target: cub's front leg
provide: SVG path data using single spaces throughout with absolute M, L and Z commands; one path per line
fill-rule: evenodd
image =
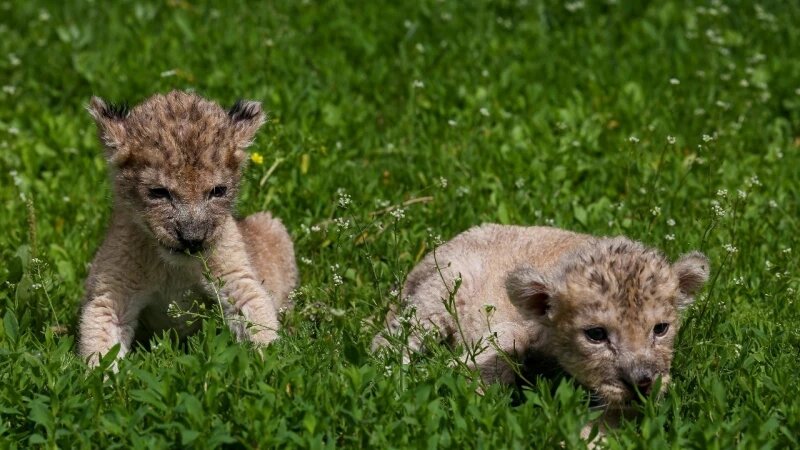
M 259 345 L 265 345 L 276 339 L 279 326 L 274 298 L 261 284 L 249 260 L 245 245 L 240 230 L 231 216 L 221 228 L 221 234 L 209 256 L 208 263 L 211 274 L 215 279 L 221 280 L 221 286 L 212 286 L 212 289 L 217 290 L 222 300 L 224 310 L 229 326 L 239 340 L 247 339 Z
M 514 365 L 520 360 L 520 356 L 527 350 L 530 344 L 530 333 L 524 326 L 511 322 L 502 322 L 492 327 L 492 332 L 485 335 L 482 341 L 487 347 L 472 359 L 468 357 L 467 364 L 478 371 L 483 381 L 487 383 L 499 382 L 505 384 L 513 384 L 516 372 Z
M 139 314 L 145 305 L 143 300 L 138 300 L 142 282 L 133 270 L 126 270 L 127 266 L 124 261 L 106 261 L 102 250 L 93 264 L 94 268 L 87 281 L 87 291 L 81 311 L 79 349 L 80 356 L 93 367 L 98 365 L 101 357 L 117 344 L 121 346 L 116 359 L 122 358 L 130 350 Z

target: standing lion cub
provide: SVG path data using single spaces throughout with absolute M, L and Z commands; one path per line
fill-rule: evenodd
M 187 333 L 186 321 L 166 312 L 171 303 L 187 309 L 197 301 L 221 305 L 230 327 L 237 337 L 261 345 L 271 343 L 277 336 L 277 310 L 286 303 L 288 294 L 298 283 L 298 275 L 292 242 L 283 224 L 268 213 L 258 213 L 241 220 L 235 219 L 232 212 L 248 147 L 265 118 L 259 102 L 238 102 L 227 112 L 217 104 L 192 93 L 174 91 L 164 95 L 156 95 L 130 110 L 93 98 L 87 109 L 95 120 L 106 151 L 114 193 L 114 207 L 107 235 L 94 260 L 87 281 L 80 322 L 80 355 L 96 366 L 100 357 L 119 343 L 119 358 L 129 351 L 135 336 L 171 328 Z
M 485 381 L 511 383 L 516 379 L 512 360 L 520 361 L 528 354 L 555 361 L 578 381 L 591 390 L 610 408 L 622 409 L 639 394 L 649 394 L 660 376 L 662 390 L 667 387 L 680 309 L 687 307 L 709 276 L 709 261 L 701 253 L 691 252 L 671 265 L 662 253 L 624 237 L 599 238 L 548 227 L 505 226 L 488 224 L 464 232 L 426 256 L 408 276 L 403 293 L 407 308 L 413 309 L 412 322 L 420 325 L 410 330 L 408 346 L 411 351 L 421 351 L 424 332 L 435 330 L 444 341 L 471 345 L 479 342 L 488 347 L 474 358 L 474 365 Z M 386 335 L 378 334 L 373 343 L 373 349 L 388 345 L 387 337 L 402 335 L 403 316 L 390 312 Z

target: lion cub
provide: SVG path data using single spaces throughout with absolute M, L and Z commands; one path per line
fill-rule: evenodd
M 624 237 L 599 238 L 548 227 L 527 227 L 486 224 L 464 232 L 426 256 L 408 275 L 403 295 L 422 329 L 411 329 L 408 345 L 411 351 L 421 351 L 423 332 L 435 330 L 443 340 L 453 343 L 475 344 L 480 340 L 488 347 L 474 358 L 476 367 L 485 381 L 514 382 L 515 374 L 511 364 L 497 352 L 497 348 L 519 362 L 528 353 L 555 360 L 563 369 L 596 394 L 609 407 L 623 407 L 640 393 L 649 394 L 657 378 L 661 377 L 661 390 L 667 387 L 680 310 L 692 302 L 695 295 L 708 279 L 710 262 L 701 253 L 691 252 L 672 264 L 658 251 Z M 391 311 L 387 319 L 389 335 L 401 335 L 403 318 Z M 373 342 L 373 349 L 388 345 L 387 339 L 380 333 Z M 458 319 L 446 309 L 449 301 Z
M 175 327 L 182 333 L 193 331 L 186 321 L 166 312 L 171 303 L 187 308 L 198 300 L 215 304 L 219 299 L 231 329 L 239 339 L 247 339 L 256 344 L 268 344 L 277 337 L 277 310 L 287 302 L 287 297 L 298 281 L 293 245 L 285 227 L 268 213 L 258 213 L 241 220 L 235 219 L 232 212 L 248 147 L 266 118 L 258 102 L 237 102 L 228 112 L 217 104 L 192 93 L 173 91 L 166 95 L 156 95 L 130 110 L 93 98 L 88 108 L 97 125 L 109 165 L 115 202 L 107 235 L 91 266 L 81 313 L 79 353 L 92 365 L 97 365 L 100 357 L 116 344 L 120 345 L 119 358 L 129 351 L 135 336 Z

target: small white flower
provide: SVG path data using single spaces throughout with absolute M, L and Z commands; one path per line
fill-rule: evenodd
M 13 53 L 9 53 L 8 56 L 9 63 L 13 66 L 18 66 L 21 64 L 21 60 L 17 57 L 17 55 Z
M 639 142 L 639 138 L 636 138 L 638 137 L 632 135 L 628 138 L 629 142 L 630 142 L 635 144 Z
M 680 84 L 680 80 L 676 78 L 670 78 L 669 83 L 672 85 L 678 85 Z
M 171 70 L 167 70 L 160 73 L 160 77 L 164 78 L 176 76 L 177 72 L 175 69 L 169 69 Z
M 422 89 L 425 86 L 423 81 L 419 80 L 414 80 L 413 83 L 413 87 L 418 89 Z
M 486 117 L 488 117 L 490 114 L 488 109 L 484 107 L 483 107 L 479 109 L 480 114 Z
M 343 280 L 340 274 L 338 273 L 340 269 L 340 265 L 339 264 L 335 264 L 330 266 L 330 269 L 332 273 L 332 277 L 334 285 L 338 286 L 342 284 L 343 284 Z
M 770 200 L 768 204 L 770 208 L 774 208 L 773 209 L 778 207 L 778 203 L 774 200 Z
M 19 133 L 19 129 L 16 127 L 11 127 L 7 130 L 9 134 L 14 135 L 18 135 Z
M 791 253 L 792 249 L 789 247 L 785 248 L 781 251 L 785 254 L 787 254 Z
M 440 177 L 439 179 L 439 183 L 442 189 L 444 189 L 446 188 L 448 184 L 448 180 L 444 177 Z
M 669 241 L 674 241 L 675 239 L 675 235 L 673 234 L 668 234 L 664 236 L 665 239 Z
M 2 88 L 3 92 L 9 95 L 13 95 L 15 94 L 17 89 L 16 86 L 10 85 L 4 85 Z
M 726 243 L 723 247 L 727 252 L 733 254 L 737 252 L 738 252 L 738 248 L 729 243 L 727 245 Z
M 728 193 L 727 189 L 719 189 L 716 194 L 718 197 L 725 198 L 727 197 Z
M 389 295 L 392 297 L 397 297 L 399 295 L 399 291 L 396 289 L 392 289 L 391 291 L 390 289 Z
M 713 138 L 713 137 L 707 134 L 703 134 L 702 137 L 703 142 L 707 142 L 706 143 L 714 139 Z
M 715 200 L 713 200 L 712 203 L 712 210 L 717 218 L 721 218 L 726 216 L 726 212 L 724 208 Z
M 673 136 L 669 135 L 668 134 L 667 139 L 668 144 L 673 145 L 676 143 L 676 138 Z
M 659 216 L 661 213 L 661 208 L 658 206 L 654 206 L 650 211 L 653 216 Z
M 305 257 L 301 257 L 300 260 L 303 264 L 310 265 L 312 264 L 312 260 L 309 258 Z
M 748 187 L 757 186 L 761 186 L 761 183 L 757 175 L 752 175 L 747 181 L 746 179 L 746 184 Z
M 420 53 L 424 53 L 425 52 L 425 48 L 423 44 L 421 43 L 417 43 L 415 46 L 416 51 Z
M 453 119 L 449 119 L 447 123 L 452 127 L 458 126 L 457 125 L 457 121 Z
M 564 4 L 565 9 L 571 13 L 573 13 L 584 8 L 585 6 L 584 2 L 579 0 L 572 2 L 568 2 Z
M 314 225 L 309 229 L 313 232 L 319 232 L 321 231 L 321 227 L 318 225 Z
M 668 226 L 673 227 L 676 225 L 676 221 L 674 219 L 670 218 L 666 220 L 666 222 Z
M 402 220 L 405 216 L 405 210 L 402 208 L 397 208 L 392 210 L 390 213 L 397 221 Z
M 519 178 L 514 182 L 515 186 L 517 189 L 521 189 L 524 187 L 525 183 L 524 179 L 520 178 Z
M 490 74 L 488 70 L 487 69 L 483 69 L 481 72 L 481 74 L 484 78 L 488 78 Z
M 338 203 L 339 207 L 345 209 L 351 204 L 352 200 L 349 194 L 347 194 L 345 190 L 343 188 L 339 188 L 337 191 L 338 199 Z
M 456 196 L 458 197 L 462 197 L 468 195 L 470 192 L 470 188 L 465 186 L 461 186 L 457 188 L 456 192 Z
M 336 226 L 341 230 L 345 230 L 349 228 L 351 224 L 350 225 L 350 220 L 345 218 L 340 217 L 336 217 L 333 221 Z
M 737 195 L 739 199 L 746 199 L 747 195 L 748 194 L 744 191 L 740 189 L 737 190 Z

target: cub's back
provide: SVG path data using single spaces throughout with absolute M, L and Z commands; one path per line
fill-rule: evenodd
M 523 264 L 542 270 L 555 265 L 561 256 L 590 239 L 589 236 L 549 227 L 531 227 L 490 224 L 484 224 L 465 231 L 428 254 L 410 273 L 405 284 L 403 295 L 410 297 L 409 302 L 418 305 L 441 301 L 454 286 L 455 279 L 460 275 L 462 281 L 455 298 L 460 314 L 485 316 L 485 305 L 490 304 L 496 307 L 494 316 L 497 321 L 518 319 L 505 290 L 505 280 L 508 273 Z M 476 317 L 477 321 L 486 320 Z

